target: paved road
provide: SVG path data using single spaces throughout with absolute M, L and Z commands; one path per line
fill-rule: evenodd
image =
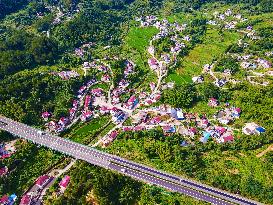
M 215 204 L 221 205 L 228 204 L 226 205 L 235 204 L 251 205 L 262 204 L 234 194 L 229 193 L 185 178 L 183 178 L 157 170 L 122 158 L 99 151 L 93 148 L 70 141 L 47 133 L 39 134 L 39 130 L 18 122 L 12 120 L 6 117 L 0 116 L 0 129 L 1 129 L 23 138 L 66 154 L 104 168 L 113 170 L 136 179 L 143 181 L 181 193 L 191 196 L 195 198 Z

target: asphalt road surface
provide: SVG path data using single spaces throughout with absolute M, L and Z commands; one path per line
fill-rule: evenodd
M 0 129 L 4 130 L 10 133 L 33 142 L 34 143 L 45 146 L 73 157 L 79 159 L 86 161 L 90 163 L 104 168 L 113 170 L 138 180 L 142 181 L 165 188 L 169 190 L 185 194 L 200 200 L 219 205 L 229 205 L 234 204 L 251 205 L 262 204 L 245 198 L 238 195 L 232 194 L 222 190 L 211 187 L 189 179 L 180 177 L 164 172 L 155 169 L 117 156 L 108 154 L 90 147 L 77 143 L 71 141 L 64 138 L 58 137 L 31 127 L 27 125 L 17 122 L 5 117 L 0 116 Z

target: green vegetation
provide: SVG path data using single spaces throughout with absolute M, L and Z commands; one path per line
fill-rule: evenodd
M 10 194 L 15 193 L 19 195 L 24 193 L 35 181 L 37 177 L 38 177 L 47 170 L 48 170 L 52 167 L 63 158 L 59 153 L 54 153 L 54 152 L 44 148 L 38 148 L 32 144 L 19 141 L 16 147 L 18 151 L 10 158 L 1 161 L 1 164 L 4 164 L 10 168 L 10 174 L 8 178 L 0 178 L 0 194 L 6 193 Z
M 104 126 L 108 124 L 109 120 L 109 117 L 105 116 L 100 118 L 94 119 L 86 124 L 82 125 L 81 123 L 78 128 L 74 129 L 72 130 L 74 131 L 70 131 L 68 135 L 64 136 L 76 142 L 80 142 L 86 144 L 88 144 L 95 139 L 96 139 L 98 133 L 100 133 L 104 127 Z

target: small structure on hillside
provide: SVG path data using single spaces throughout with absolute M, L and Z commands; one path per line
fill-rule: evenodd
M 61 191 L 62 192 L 64 192 L 66 189 L 70 181 L 70 176 L 66 175 L 61 181 L 59 184 Z
M 249 135 L 260 135 L 261 133 L 265 133 L 266 129 L 265 131 L 265 128 L 262 127 L 253 122 L 249 123 L 246 123 L 242 130 L 244 134 Z
M 47 184 L 48 182 L 49 184 L 50 178 L 48 175 L 43 175 L 41 176 L 37 179 L 37 180 L 35 184 L 36 185 L 41 189 L 45 187 Z
M 27 194 L 25 195 L 21 198 L 20 205 L 30 205 L 32 201 L 31 200 L 32 197 L 29 195 Z
M 218 100 L 214 98 L 210 98 L 208 104 L 208 106 L 213 107 L 217 107 L 219 104 Z

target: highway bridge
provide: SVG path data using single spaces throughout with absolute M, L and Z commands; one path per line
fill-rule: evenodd
M 73 157 L 104 168 L 112 170 L 133 178 L 137 180 L 168 189 L 168 190 L 184 194 L 196 198 L 196 199 L 219 205 L 230 205 L 234 204 L 251 205 L 256 205 L 261 203 L 215 188 L 208 186 L 192 180 L 164 172 L 117 156 L 109 154 L 81 144 L 50 134 L 29 126 L 15 121 L 0 115 L 0 129 L 1 129 L 21 138 L 23 138 L 32 142 L 49 148 Z

